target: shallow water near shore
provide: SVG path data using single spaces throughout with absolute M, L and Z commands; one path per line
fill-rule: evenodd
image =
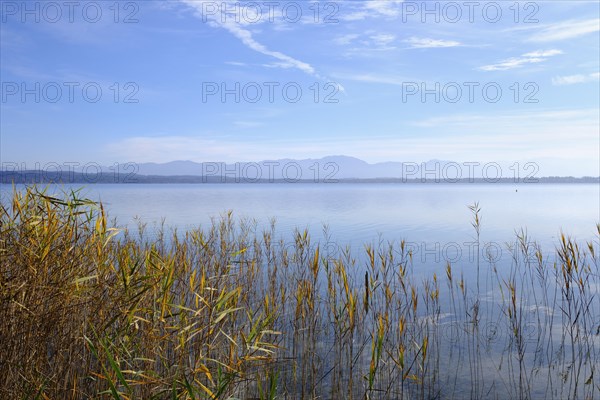
M 331 184 L 299 183 L 291 184 L 102 184 L 84 186 L 81 193 L 85 197 L 102 202 L 109 215 L 122 225 L 132 227 L 139 221 L 147 223 L 150 230 L 164 219 L 166 227 L 175 228 L 181 231 L 211 224 L 211 220 L 232 209 L 235 218 L 254 219 L 261 227 L 268 227 L 271 218 L 276 218 L 278 231 L 283 235 L 295 228 L 308 230 L 315 237 L 321 237 L 323 225 L 327 225 L 331 236 L 338 243 L 361 245 L 382 239 L 397 241 L 404 239 L 410 241 L 457 242 L 474 238 L 469 205 L 478 202 L 481 208 L 483 240 L 498 242 L 513 241 L 515 230 L 526 229 L 530 237 L 544 245 L 551 245 L 561 232 L 585 241 L 595 236 L 595 225 L 600 219 L 598 203 L 600 188 L 597 184 L 416 184 L 343 183 Z M 49 192 L 58 192 L 64 188 L 77 190 L 81 185 L 50 185 Z M 10 197 L 12 189 L 11 185 L 1 185 L 2 198 Z
M 588 398 L 599 391 L 595 366 L 599 358 L 598 297 L 599 293 L 597 185 L 481 186 L 477 185 L 401 186 L 380 184 L 306 185 L 90 185 L 79 194 L 103 203 L 108 216 L 134 233 L 139 222 L 148 224 L 144 238 L 162 254 L 200 254 L 213 245 L 216 253 L 206 260 L 218 260 L 220 238 L 230 238 L 234 255 L 227 255 L 225 279 L 247 276 L 248 303 L 253 309 L 268 299 L 286 298 L 273 329 L 284 332 L 272 372 L 290 398 L 305 398 L 311 393 L 342 395 L 348 386 L 358 398 L 367 392 L 370 398 L 562 398 L 569 396 Z M 271 234 L 286 250 L 262 242 L 262 231 L 269 231 L 271 217 L 278 219 Z M 561 231 L 577 240 L 582 251 L 590 244 L 596 255 L 585 255 L 561 238 Z M 162 220 L 166 229 L 175 228 L 183 242 L 172 239 L 159 240 Z M 255 382 L 251 381 L 239 393 L 256 393 Z M 48 195 L 75 187 L 50 186 Z M 2 201 L 6 202 L 13 187 L 3 186 Z M 356 325 L 345 326 L 357 313 Z M 469 208 L 477 201 L 481 210 Z M 544 252 L 537 260 L 537 250 Z

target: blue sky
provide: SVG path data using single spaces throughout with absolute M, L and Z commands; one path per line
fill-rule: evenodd
M 64 2 L 2 1 L 0 72 L 2 84 L 0 155 L 3 163 L 93 162 L 107 165 L 112 163 L 184 160 L 201 161 L 254 161 L 284 158 L 315 158 L 335 154 L 354 156 L 369 162 L 447 160 L 461 162 L 538 163 L 540 175 L 599 175 L 600 145 L 600 31 L 600 4 L 596 1 L 483 2 L 341 1 L 321 2 L 293 1 L 251 2 L 187 1 L 77 2 L 71 7 Z

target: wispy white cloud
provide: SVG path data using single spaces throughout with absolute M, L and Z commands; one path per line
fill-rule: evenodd
M 556 55 L 558 55 L 562 54 L 562 51 L 556 49 L 553 49 L 549 50 L 540 50 L 527 53 L 523 54 L 523 57 L 538 58 L 544 58 Z
M 340 73 L 342 74 L 335 74 L 334 77 L 339 79 L 362 82 L 383 84 L 396 85 L 400 86 L 408 82 L 412 82 L 415 80 L 406 79 L 400 76 L 366 73 L 358 73 L 346 74 Z
M 444 48 L 461 46 L 462 44 L 457 41 L 426 38 L 412 37 L 404 41 L 410 44 L 412 48 Z
M 562 51 L 554 49 L 549 50 L 539 50 L 523 54 L 519 57 L 515 57 L 503 60 L 495 64 L 486 65 L 478 68 L 481 70 L 486 71 L 492 71 L 505 70 L 517 68 L 527 64 L 540 63 L 546 61 L 548 57 L 562 54 Z
M 396 38 L 396 36 L 392 34 L 378 34 L 370 36 L 370 39 L 378 46 L 387 46 L 393 42 Z
M 506 131 L 509 123 L 511 128 L 516 128 L 517 125 L 527 129 L 534 125 L 555 126 L 558 122 L 562 125 L 571 125 L 579 127 L 586 127 L 595 126 L 599 123 L 598 118 L 597 110 L 587 109 L 568 109 L 566 110 L 550 110 L 530 112 L 508 113 L 491 115 L 485 114 L 464 114 L 433 117 L 415 121 L 411 124 L 415 126 L 432 128 L 439 127 L 450 127 L 462 129 L 468 127 L 475 131 L 486 125 L 494 131 Z
M 268 63 L 260 64 L 264 67 L 269 68 L 275 68 L 288 69 L 296 67 L 293 64 L 285 62 L 271 62 L 273 63 Z
M 570 20 L 550 25 L 544 27 L 537 33 L 531 36 L 527 41 L 536 42 L 548 42 L 569 39 L 596 32 L 600 31 L 600 19 L 596 18 L 597 19 L 574 20 Z
M 233 61 L 227 61 L 224 63 L 229 65 L 236 66 L 247 66 L 248 64 L 243 62 Z
M 314 67 L 307 63 L 290 56 L 279 51 L 270 50 L 264 45 L 256 40 L 250 30 L 244 28 L 245 24 L 254 19 L 252 16 L 244 18 L 237 18 L 241 22 L 236 22 L 236 17 L 222 18 L 219 13 L 213 14 L 205 13 L 207 3 L 211 3 L 211 7 L 215 7 L 215 2 L 210 2 L 194 0 L 181 0 L 186 4 L 195 9 L 199 18 L 208 19 L 210 24 L 214 26 L 223 28 L 242 41 L 242 43 L 252 50 L 276 59 L 282 62 L 282 66 L 295 68 L 303 72 L 313 76 L 319 77 Z M 238 10 L 242 8 L 238 7 L 232 7 L 230 2 L 225 4 L 228 6 L 224 10 Z
M 358 34 L 346 34 L 337 37 L 333 40 L 335 44 L 344 46 L 350 44 L 355 40 L 357 39 L 361 36 Z
M 365 9 L 373 11 L 373 12 L 391 17 L 395 17 L 399 15 L 400 11 L 399 7 L 404 0 L 369 0 L 365 2 Z
M 374 52 L 378 52 L 396 50 L 394 43 L 398 37 L 394 34 L 390 33 L 378 32 L 374 30 L 368 30 L 359 34 L 353 33 L 341 35 L 333 39 L 333 43 L 337 45 L 347 47 L 344 50 L 346 56 L 366 56 Z
M 598 72 L 588 74 L 580 74 L 565 76 L 558 76 L 553 78 L 552 81 L 553 85 L 559 85 L 557 86 L 574 84 L 600 81 L 600 73 Z
M 242 28 L 234 22 L 225 22 L 222 26 L 239 39 L 248 47 L 253 50 L 268 56 L 270 56 L 296 68 L 310 75 L 316 75 L 315 69 L 310 64 L 296 59 L 278 51 L 274 51 L 269 49 L 265 46 L 254 39 L 252 33 L 248 30 Z
M 256 128 L 261 127 L 265 125 L 263 122 L 257 121 L 243 121 L 239 120 L 241 121 L 234 121 L 233 124 L 238 127 L 243 128 Z
M 364 20 L 362 19 L 371 18 L 382 17 L 395 18 L 399 16 L 401 11 L 400 7 L 404 0 L 368 0 L 359 2 L 351 1 L 347 1 L 343 3 L 346 6 L 350 7 L 354 5 L 359 5 L 359 8 L 347 14 L 341 16 L 341 20 L 351 21 Z

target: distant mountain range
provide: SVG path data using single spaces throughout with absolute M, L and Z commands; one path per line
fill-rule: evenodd
M 79 166 L 53 164 L 47 168 L 39 167 L 35 170 L 28 170 L 18 164 L 3 163 L 0 172 L 0 183 L 63 182 L 107 183 L 111 182 L 138 183 L 222 183 L 307 182 L 332 183 L 341 181 L 437 183 L 480 182 L 599 182 L 597 177 L 574 178 L 570 177 L 540 177 L 538 166 L 534 163 L 503 165 L 498 163 L 456 162 L 444 160 L 430 160 L 422 163 L 406 162 L 386 162 L 371 164 L 357 158 L 345 156 L 329 156 L 319 159 L 284 159 L 237 163 L 177 161 L 165 163 L 116 164 L 110 167 L 94 164 Z
M 175 161 L 162 164 L 152 163 L 143 163 L 138 165 L 138 174 L 143 175 L 168 176 L 217 176 L 238 177 L 244 180 L 260 179 L 312 180 L 359 179 L 396 178 L 413 174 L 420 169 L 419 164 L 412 163 L 390 162 L 371 164 L 357 158 L 345 156 L 329 156 L 319 159 L 289 159 L 267 160 L 256 162 L 242 162 L 234 163 L 208 162 L 198 163 L 190 161 Z M 435 168 L 436 163 L 441 167 L 449 161 L 432 160 L 425 163 L 427 169 Z

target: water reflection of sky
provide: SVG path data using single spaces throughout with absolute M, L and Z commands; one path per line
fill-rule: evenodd
M 481 243 L 492 242 L 491 250 L 515 240 L 515 231 L 525 228 L 531 240 L 539 241 L 545 248 L 552 249 L 561 230 L 579 240 L 597 240 L 594 227 L 600 220 L 598 185 L 592 184 L 494 184 L 482 185 L 454 184 L 432 185 L 362 184 L 206 184 L 202 185 L 182 184 L 150 185 L 99 184 L 87 186 L 82 192 L 89 198 L 102 201 L 110 216 L 123 225 L 133 226 L 136 220 L 147 222 L 150 230 L 164 218 L 167 226 L 176 228 L 180 231 L 210 224 L 212 218 L 216 218 L 228 210 L 233 210 L 236 217 L 255 219 L 259 227 L 267 227 L 272 216 L 277 219 L 277 234 L 288 238 L 293 228 L 308 229 L 315 239 L 322 239 L 323 225 L 328 225 L 331 238 L 335 243 L 362 247 L 363 243 L 376 243 L 380 240 L 397 242 L 404 238 L 420 251 L 423 257 L 438 248 L 443 257 L 452 259 L 459 252 L 467 253 L 475 235 L 468 206 L 477 201 L 481 208 L 482 228 Z M 12 188 L 3 184 L 2 196 L 9 194 Z
M 440 283 L 440 314 L 438 323 L 428 325 L 439 333 L 437 360 L 443 382 L 442 397 L 473 397 L 471 391 L 473 380 L 467 355 L 477 351 L 474 357 L 484 374 L 480 378 L 492 391 L 516 397 L 515 378 L 509 367 L 516 368 L 513 332 L 506 314 L 508 268 L 518 271 L 516 284 L 525 351 L 524 365 L 539 374 L 529 382 L 532 398 L 548 396 L 547 375 L 549 379 L 570 363 L 568 342 L 563 355 L 551 351 L 565 343 L 563 304 L 553 297 L 560 285 L 551 266 L 554 256 L 550 250 L 556 245 L 560 229 L 580 240 L 593 240 L 598 247 L 595 225 L 600 220 L 598 204 L 599 187 L 595 185 L 434 185 L 346 184 L 333 185 L 291 184 L 286 185 L 92 185 L 84 189 L 84 196 L 103 202 L 110 216 L 116 217 L 119 223 L 133 227 L 138 219 L 147 223 L 150 230 L 164 218 L 167 226 L 183 230 L 200 226 L 206 227 L 227 210 L 233 210 L 236 217 L 256 219 L 259 227 L 268 227 L 271 216 L 277 218 L 277 233 L 290 241 L 290 233 L 294 227 L 309 229 L 316 239 L 322 240 L 322 224 L 329 224 L 332 243 L 338 245 L 352 244 L 358 254 L 366 243 L 406 240 L 414 255 L 408 278 L 423 293 L 421 284 L 436 272 Z M 511 255 L 504 242 L 515 242 L 515 230 L 526 228 L 531 240 L 538 240 L 546 250 L 547 286 L 539 286 L 535 264 L 530 273 L 535 277 L 532 287 L 520 256 L 518 268 L 511 264 Z M 468 205 L 477 200 L 482 210 L 482 248 L 491 242 L 493 250 L 501 246 L 502 257 L 498 261 L 498 276 L 485 258 L 480 259 L 480 290 L 477 284 L 477 263 L 472 250 L 475 234 Z M 367 263 L 363 253 L 349 273 L 351 282 L 361 288 Z M 589 346 L 600 347 L 600 336 L 594 334 L 595 324 L 584 326 Z M 445 274 L 446 261 L 452 261 L 454 280 L 452 297 Z M 475 334 L 472 319 L 475 297 L 478 301 L 479 330 Z M 593 279 L 585 285 L 591 295 L 598 294 L 598 281 Z M 457 283 L 464 278 L 468 301 L 464 304 Z M 598 310 L 594 301 L 588 310 L 590 321 L 597 321 Z M 419 304 L 419 323 L 433 317 Z M 564 397 L 571 389 L 551 388 L 555 398 Z M 13 188 L 3 184 L 1 194 L 4 203 Z M 587 368 L 598 358 L 595 352 L 584 366 L 584 373 L 588 376 Z M 551 361 L 552 368 L 539 364 L 540 357 Z M 368 365 L 368 352 L 364 352 L 362 363 Z

